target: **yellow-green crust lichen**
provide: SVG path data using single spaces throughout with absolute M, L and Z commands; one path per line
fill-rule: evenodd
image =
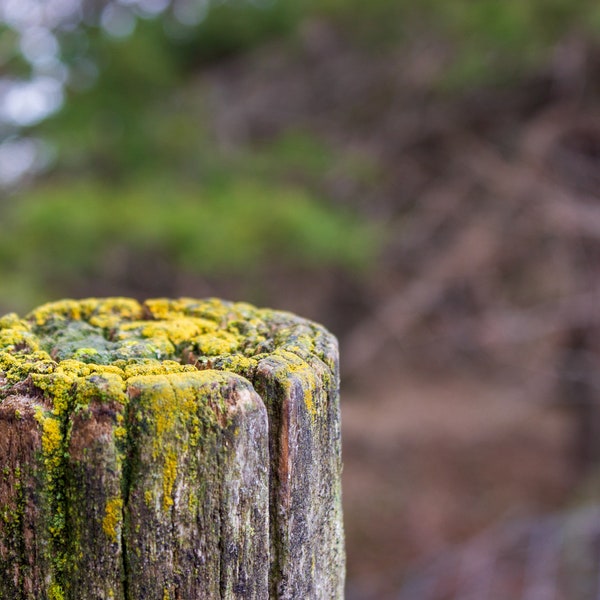
M 123 498 L 111 498 L 106 502 L 105 515 L 102 524 L 103 531 L 113 542 L 117 542 L 120 527 L 122 523 Z
M 322 341 L 331 339 L 321 327 L 287 313 L 256 308 L 244 303 L 230 303 L 218 300 L 156 299 L 142 303 L 126 298 L 67 300 L 43 305 L 22 319 L 12 313 L 0 318 L 0 370 L 7 382 L 0 389 L 0 401 L 11 393 L 14 385 L 26 382 L 47 398 L 54 414 L 59 417 L 80 405 L 85 405 L 95 398 L 110 398 L 126 404 L 126 382 L 133 377 L 212 369 L 234 372 L 249 377 L 261 359 L 276 353 L 288 365 L 291 372 L 298 373 L 309 370 L 314 360 L 320 360 L 331 368 L 331 359 Z M 307 407 L 312 411 L 311 400 L 307 396 Z

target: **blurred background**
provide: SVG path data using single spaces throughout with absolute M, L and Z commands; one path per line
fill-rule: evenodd
M 0 0 L 0 311 L 25 313 L 37 304 L 57 298 L 99 295 L 224 297 L 289 310 L 324 323 L 341 339 L 344 448 L 344 504 L 348 559 L 347 600 L 597 599 L 600 549 L 600 406 L 598 402 L 600 346 L 600 4 L 591 0 L 295 0 Z

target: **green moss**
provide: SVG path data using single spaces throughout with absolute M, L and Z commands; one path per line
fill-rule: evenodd
M 44 411 L 39 405 L 36 410 L 35 417 L 41 427 L 42 433 L 42 445 L 43 461 L 45 469 L 45 492 L 46 500 L 51 512 L 47 528 L 51 547 L 47 549 L 48 555 L 48 561 L 52 566 L 54 580 L 49 588 L 49 598 L 59 600 L 64 598 L 61 581 L 67 567 L 68 559 L 66 551 L 67 544 L 66 519 L 66 509 L 64 493 L 65 475 L 65 458 L 67 450 L 64 421 L 52 412 Z

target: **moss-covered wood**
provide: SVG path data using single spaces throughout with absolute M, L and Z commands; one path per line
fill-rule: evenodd
M 0 600 L 143 599 L 343 598 L 344 563 L 340 489 L 340 433 L 336 339 L 319 326 L 289 314 L 214 300 L 150 300 L 144 303 L 118 298 L 102 300 L 65 301 L 42 306 L 23 319 L 11 314 L 0 319 L 0 459 L 4 468 L 0 482 Z
M 42 447 L 42 428 L 35 415 L 41 406 L 34 400 L 17 393 L 5 399 L 0 405 L 0 449 L 2 474 L 0 480 L 0 599 L 47 598 L 48 589 L 46 583 L 51 570 L 50 559 L 50 531 L 53 515 L 48 504 L 46 491 L 48 483 L 43 476 L 44 469 Z

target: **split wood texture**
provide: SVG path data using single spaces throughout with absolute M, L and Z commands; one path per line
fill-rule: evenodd
M 321 326 L 290 314 L 215 300 L 149 300 L 142 304 L 127 298 L 59 302 L 42 306 L 23 319 L 9 314 L 0 321 L 0 600 L 343 599 L 344 557 L 340 488 L 341 462 L 337 340 Z

